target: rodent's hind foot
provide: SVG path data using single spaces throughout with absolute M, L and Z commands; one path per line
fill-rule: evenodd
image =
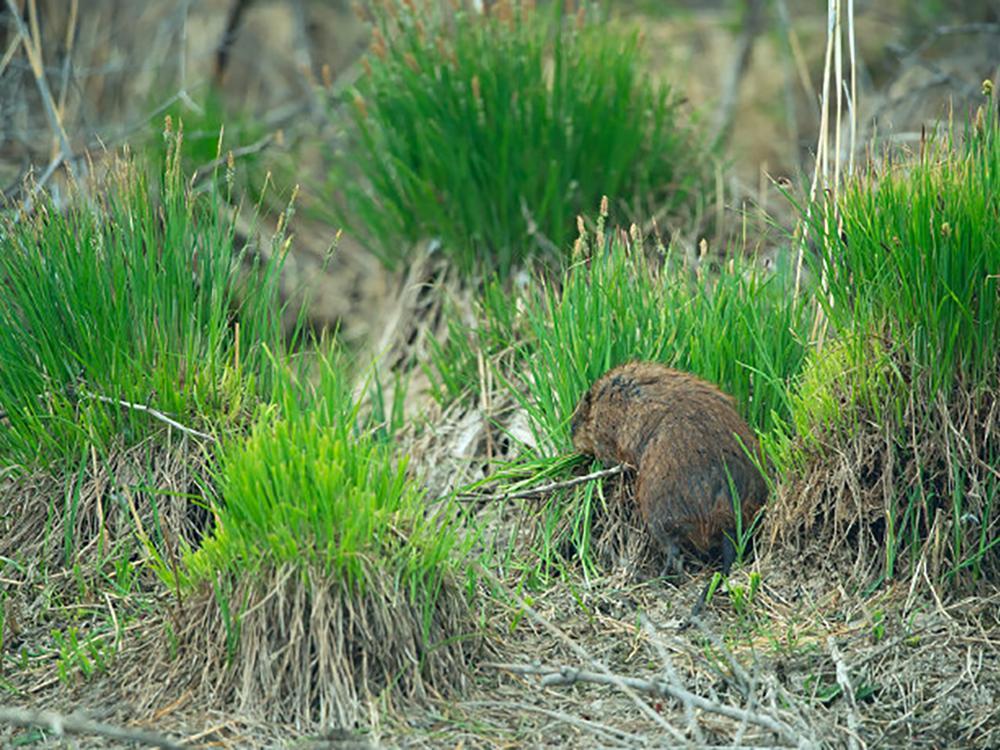
M 679 545 L 672 539 L 661 539 L 660 544 L 662 555 L 659 576 L 662 578 L 679 578 L 683 576 L 685 571 L 683 554 Z

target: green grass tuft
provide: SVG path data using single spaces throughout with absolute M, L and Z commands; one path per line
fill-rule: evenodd
M 167 126 L 168 155 L 161 179 L 153 185 L 134 160 L 115 161 L 103 186 L 76 187 L 65 209 L 45 198 L 29 216 L 8 215 L 0 228 L 0 404 L 5 420 L 0 436 L 0 457 L 30 468 L 74 460 L 91 445 L 105 453 L 112 443 L 131 445 L 168 428 L 145 411 L 120 405 L 120 401 L 152 407 L 191 427 L 209 431 L 236 422 L 254 387 L 266 386 L 268 361 L 263 352 L 281 341 L 278 276 L 284 256 L 280 245 L 247 275 L 242 269 L 245 251 L 237 247 L 233 225 L 220 215 L 222 196 L 214 192 L 195 196 L 181 173 L 181 133 Z
M 454 524 L 457 517 L 451 505 L 428 510 L 426 494 L 407 476 L 407 456 L 400 456 L 374 426 L 363 424 L 340 363 L 330 355 L 321 355 L 311 374 L 283 368 L 275 389 L 274 409 L 257 423 L 248 437 L 229 440 L 223 447 L 218 480 L 220 499 L 215 533 L 185 559 L 187 583 L 216 579 L 220 572 L 252 574 L 263 564 L 277 568 L 286 564 L 335 576 L 350 591 L 363 592 L 372 576 L 389 576 L 419 600 L 437 589 L 442 571 L 451 570 L 463 547 Z
M 984 106 L 979 122 L 970 124 L 962 141 L 950 134 L 928 140 L 914 158 L 895 165 L 886 162 L 874 175 L 864 175 L 847 184 L 834 214 L 812 228 L 829 284 L 826 311 L 836 330 L 863 328 L 892 342 L 897 358 L 909 365 L 912 381 L 925 381 L 932 392 L 949 393 L 959 382 L 987 384 L 994 375 L 1000 349 L 1000 287 L 996 276 L 1000 262 L 1000 150 L 995 99 Z
M 1000 573 L 1000 481 L 993 469 L 1000 461 L 997 398 L 1000 380 L 1000 124 L 996 98 L 990 95 L 959 136 L 952 127 L 921 143 L 919 152 L 900 159 L 895 153 L 847 183 L 835 204 L 819 207 L 809 230 L 818 253 L 814 271 L 827 288 L 821 298 L 833 343 L 814 353 L 793 398 L 793 429 L 775 434 L 782 446 L 772 453 L 787 482 L 778 502 L 779 533 L 815 537 L 817 525 L 834 536 L 857 530 L 857 552 L 862 561 L 880 560 L 882 577 L 917 572 L 923 557 L 938 580 Z
M 390 265 L 404 259 L 411 242 L 430 236 L 441 236 L 446 251 L 464 270 L 480 267 L 505 272 L 531 255 L 562 259 L 568 252 L 577 215 L 607 193 L 621 213 L 636 217 L 662 212 L 673 216 L 701 199 L 709 158 L 692 125 L 680 114 L 680 101 L 668 88 L 654 85 L 640 66 L 638 33 L 627 33 L 602 17 L 562 17 L 561 3 L 551 3 L 551 11 L 535 11 L 519 3 L 501 4 L 494 13 L 442 12 L 440 4 L 393 1 L 375 5 L 373 42 L 349 109 L 355 142 L 337 154 L 333 183 L 345 193 L 338 217 Z

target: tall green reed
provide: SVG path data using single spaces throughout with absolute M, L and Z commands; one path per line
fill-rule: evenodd
M 573 234 L 575 217 L 606 193 L 623 215 L 679 214 L 702 198 L 709 156 L 670 88 L 653 84 L 639 63 L 639 34 L 625 31 L 603 18 L 563 17 L 561 3 L 551 3 L 551 10 L 535 11 L 532 3 L 502 0 L 487 14 L 442 11 L 442 3 L 392 1 L 375 4 L 373 42 L 349 109 L 353 141 L 335 156 L 334 184 L 344 192 L 337 216 L 388 264 L 404 261 L 410 242 L 429 236 L 441 236 L 445 250 L 461 267 L 495 269 L 504 275 L 527 256 L 565 259 Z
M 86 445 L 105 450 L 115 441 L 134 443 L 166 428 L 144 411 L 120 403 L 154 407 L 188 425 L 208 429 L 236 418 L 250 389 L 267 381 L 268 363 L 263 349 L 281 344 L 278 276 L 287 247 L 279 236 L 267 261 L 250 261 L 221 210 L 223 197 L 214 191 L 196 196 L 182 174 L 180 159 L 182 136 L 168 121 L 164 136 L 169 145 L 165 168 L 154 184 L 132 156 L 114 160 L 101 184 L 75 185 L 65 208 L 44 197 L 29 215 L 6 215 L 0 228 L 0 406 L 6 420 L 0 432 L 0 454 L 8 461 L 31 467 L 74 458 Z

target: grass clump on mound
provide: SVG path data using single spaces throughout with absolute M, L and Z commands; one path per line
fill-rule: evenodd
M 57 565 L 72 566 L 86 553 L 88 561 L 133 560 L 142 555 L 137 531 L 159 549 L 181 537 L 195 540 L 203 531 L 208 515 L 192 501 L 207 478 L 214 434 L 241 426 L 269 385 L 270 361 L 263 352 L 282 344 L 277 280 L 284 255 L 280 236 L 267 261 L 250 266 L 220 208 L 231 199 L 216 192 L 196 193 L 181 170 L 182 133 L 168 122 L 164 134 L 168 153 L 163 171 L 152 176 L 145 164 L 127 154 L 93 166 L 91 180 L 71 184 L 63 203 L 42 195 L 30 211 L 23 207 L 0 218 L 0 472 L 15 478 L 0 485 L 0 500 L 10 508 L 9 526 L 0 538 L 0 553 L 14 565 L 40 562 L 41 573 Z
M 778 502 L 776 533 L 785 541 L 821 533 L 833 546 L 852 536 L 860 569 L 887 577 L 916 568 L 922 559 L 937 576 L 1000 574 L 1000 482 L 994 468 L 1000 464 L 1000 427 L 997 395 L 1000 384 L 1000 196 L 1000 139 L 995 98 L 989 98 L 961 137 L 949 132 L 943 139 L 926 141 L 910 160 L 883 163 L 847 185 L 825 226 L 838 226 L 838 233 L 824 231 L 822 222 L 812 228 L 829 288 L 825 310 L 838 342 L 814 354 L 794 409 L 799 438 L 783 462 L 790 475 Z
M 704 186 L 706 151 L 679 111 L 680 102 L 667 88 L 654 85 L 640 66 L 638 34 L 624 33 L 608 22 L 590 20 L 585 12 L 563 17 L 562 3 L 551 3 L 551 11 L 535 11 L 533 3 L 502 0 L 484 14 L 453 10 L 445 3 L 391 1 L 374 5 L 374 38 L 349 110 L 356 142 L 337 156 L 335 184 L 345 189 L 339 218 L 389 264 L 405 259 L 411 242 L 433 236 L 441 237 L 446 252 L 466 270 L 482 265 L 505 273 L 529 254 L 563 256 L 570 243 L 577 214 L 596 203 L 603 191 L 613 197 L 622 214 L 645 217 L 661 210 L 672 216 L 698 201 Z
M 270 719 L 350 727 L 366 716 L 371 702 L 400 698 L 417 699 L 450 692 L 463 684 L 477 636 L 459 563 L 465 552 L 452 506 L 429 507 L 423 492 L 407 477 L 406 460 L 359 423 L 355 403 L 336 363 L 323 357 L 314 386 L 297 385 L 288 372 L 274 413 L 257 423 L 248 437 L 226 443 L 219 472 L 220 503 L 214 533 L 197 549 L 186 554 L 177 574 L 165 563 L 164 576 L 194 595 L 176 637 L 181 656 L 167 669 L 181 673 L 202 668 L 215 697 Z
M 75 459 L 92 447 L 105 456 L 113 444 L 135 445 L 153 434 L 167 433 L 167 425 L 136 404 L 155 409 L 190 427 L 205 430 L 232 422 L 239 414 L 252 377 L 260 377 L 267 365 L 263 346 L 281 339 L 277 279 L 282 253 L 275 253 L 253 281 L 253 293 L 240 296 L 243 251 L 235 246 L 233 226 L 218 214 L 220 195 L 196 196 L 186 183 L 180 167 L 181 136 L 167 121 L 168 159 L 159 184 L 153 186 L 132 159 L 114 160 L 102 185 L 75 186 L 65 209 L 44 198 L 30 214 L 8 214 L 0 228 L 0 404 L 6 422 L 0 433 L 0 453 L 7 462 L 38 468 Z

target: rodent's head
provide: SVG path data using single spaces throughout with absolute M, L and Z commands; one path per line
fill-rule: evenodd
M 574 448 L 581 453 L 593 453 L 593 443 L 589 421 L 592 393 L 589 389 L 580 400 L 571 418 L 571 436 Z

